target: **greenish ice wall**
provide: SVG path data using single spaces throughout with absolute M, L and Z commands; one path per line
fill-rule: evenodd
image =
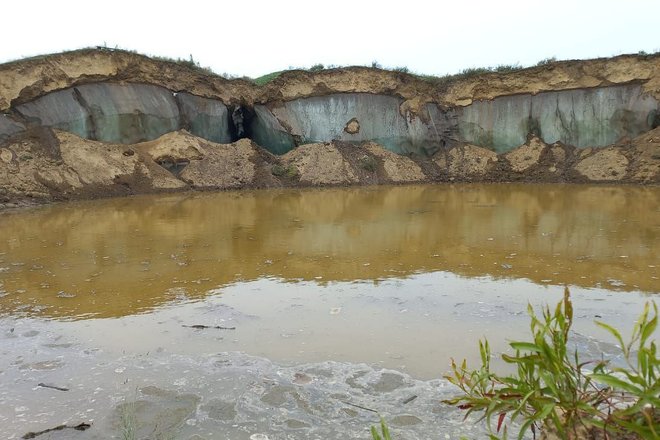
M 447 109 L 434 104 L 427 104 L 425 115 L 417 115 L 401 111 L 402 99 L 394 96 L 363 93 L 339 93 L 254 106 L 245 122 L 247 136 L 274 154 L 283 154 L 301 144 L 336 141 L 353 142 L 373 141 L 396 153 L 429 155 L 456 143 L 469 143 L 504 153 L 523 144 L 532 133 L 548 143 L 560 142 L 578 147 L 599 147 L 637 136 L 657 126 L 660 122 L 658 101 L 644 93 L 639 83 L 606 87 L 504 96 L 487 101 L 477 101 L 467 106 Z M 202 97 L 183 92 L 177 93 L 156 85 L 103 82 L 83 85 L 53 92 L 16 107 L 12 116 L 21 116 L 26 126 L 41 125 L 68 131 L 85 138 L 107 142 L 128 144 L 151 140 L 169 132 L 185 129 L 198 136 L 217 143 L 230 143 L 236 135 L 230 111 L 221 101 Z M 25 128 L 18 121 L 6 115 L 0 115 L 0 141 Z
M 450 113 L 456 119 L 458 140 L 502 152 L 510 150 L 524 143 L 529 134 L 535 134 L 548 143 L 560 142 L 578 147 L 599 147 L 612 144 L 624 138 L 632 138 L 654 128 L 659 103 L 652 97 L 644 94 L 640 85 L 623 85 L 590 89 L 583 89 L 540 93 L 536 95 L 520 95 L 500 97 L 489 101 L 478 101 L 466 107 L 453 109 Z
M 284 103 L 282 106 L 271 109 L 265 106 L 255 106 L 256 114 L 252 127 L 255 141 L 275 153 L 283 153 L 295 147 L 294 137 L 300 144 L 327 142 L 335 140 L 349 142 L 373 141 L 396 153 L 403 154 L 416 153 L 430 155 L 443 145 L 442 134 L 447 127 L 447 119 L 437 112 L 430 117 L 438 119 L 426 125 L 419 117 L 409 115 L 403 116 L 400 111 L 402 99 L 391 96 L 362 93 L 346 93 L 300 99 Z
M 156 139 L 164 134 L 184 128 L 196 135 L 220 143 L 231 142 L 228 110 L 222 102 L 183 93 L 175 95 L 169 90 L 155 85 L 139 84 L 97 83 L 83 85 L 50 93 L 30 102 L 17 106 L 16 110 L 27 123 L 52 127 L 70 132 L 84 138 L 106 142 L 129 144 Z

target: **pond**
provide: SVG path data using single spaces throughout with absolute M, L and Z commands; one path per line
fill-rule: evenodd
M 67 429 L 49 432 L 38 438 L 132 438 L 236 439 L 370 438 L 367 427 L 379 419 L 372 409 L 386 415 L 399 438 L 483 436 L 483 425 L 462 423 L 462 414 L 439 402 L 456 391 L 442 378 L 452 357 L 477 365 L 477 341 L 487 335 L 495 354 L 507 350 L 507 341 L 524 338 L 528 330 L 527 305 L 554 304 L 568 285 L 576 308 L 575 341 L 586 357 L 618 353 L 611 339 L 592 322 L 601 319 L 628 333 L 643 304 L 660 292 L 660 187 L 507 184 L 481 185 L 463 184 L 176 194 L 70 203 L 2 213 L 0 223 L 0 438 L 16 438 L 63 424 L 93 423 L 83 432 Z

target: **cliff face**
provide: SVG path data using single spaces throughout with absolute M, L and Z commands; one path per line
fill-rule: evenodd
M 409 74 L 357 67 L 316 72 L 289 71 L 262 87 L 242 79 L 228 80 L 179 63 L 160 61 L 125 51 L 83 50 L 0 65 L 0 179 L 5 201 L 27 196 L 42 198 L 91 196 L 98 193 L 128 193 L 169 189 L 458 180 L 607 181 L 658 183 L 660 179 L 660 111 L 660 56 L 622 56 L 609 59 L 561 62 L 508 73 L 491 73 L 449 81 L 430 81 Z M 100 178 L 86 168 L 78 150 L 87 152 L 104 172 L 121 162 L 112 178 Z M 250 178 L 227 179 L 228 168 L 218 165 L 233 162 L 254 170 Z M 196 155 L 181 155 L 181 145 L 199 144 Z M 150 156 L 145 149 L 149 142 L 159 144 L 160 157 Z M 241 138 L 251 139 L 249 151 L 231 146 Z
M 402 154 L 413 153 L 431 155 L 444 147 L 458 143 L 468 143 L 500 152 L 506 152 L 524 144 L 530 135 L 536 135 L 547 143 L 559 142 L 578 147 L 600 147 L 613 144 L 621 139 L 635 137 L 654 128 L 657 124 L 659 101 L 642 91 L 642 86 L 634 84 L 582 89 L 503 96 L 490 100 L 476 101 L 464 107 L 457 106 L 446 109 L 435 103 L 426 104 L 419 114 L 401 110 L 404 102 L 401 98 L 383 95 L 346 93 L 299 99 L 268 107 L 258 106 L 256 129 L 262 145 L 270 149 L 294 149 L 297 139 L 304 143 L 340 140 L 353 142 L 374 141 L 395 152 Z M 288 145 L 282 146 L 281 138 L 288 136 Z M 274 122 L 264 124 L 260 119 Z

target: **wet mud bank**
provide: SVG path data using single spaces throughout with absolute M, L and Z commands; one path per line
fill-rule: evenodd
M 457 394 L 457 389 L 439 376 L 447 370 L 449 361 L 433 364 L 436 379 L 428 379 L 380 364 L 341 360 L 295 361 L 284 362 L 229 349 L 242 346 L 234 340 L 248 340 L 251 322 L 261 321 L 266 329 L 272 328 L 266 316 L 250 315 L 210 299 L 197 304 L 179 304 L 176 310 L 164 310 L 148 315 L 138 315 L 109 320 L 49 321 L 27 316 L 0 317 L 0 358 L 3 362 L 0 391 L 0 434 L 6 439 L 35 438 L 28 435 L 44 433 L 43 439 L 95 439 L 124 438 L 128 431 L 138 438 L 173 438 L 190 440 L 235 438 L 240 439 L 370 439 L 368 429 L 383 414 L 396 437 L 408 439 L 486 437 L 486 427 L 474 418 L 464 421 L 464 412 L 441 402 Z M 489 335 L 514 325 L 511 335 L 526 328 L 527 320 L 520 316 L 525 304 L 523 296 L 511 301 L 477 294 L 469 298 L 454 297 L 449 310 L 460 310 L 464 322 L 466 315 L 489 323 Z M 576 290 L 580 315 L 628 318 L 619 316 L 620 311 L 644 300 L 633 294 L 606 305 L 596 295 Z M 572 339 L 583 355 L 616 359 L 618 348 L 610 341 L 585 335 L 581 327 Z M 237 328 L 230 334 L 181 326 L 181 319 L 226 322 Z M 401 285 L 397 297 L 376 299 L 381 307 L 401 307 Z M 312 356 L 315 348 L 301 344 L 296 334 L 280 336 Z M 410 360 L 400 355 L 395 344 L 384 355 L 403 365 Z M 470 335 L 471 346 L 462 349 L 470 352 L 471 366 L 477 351 L 475 335 Z M 135 346 L 122 337 L 139 331 L 142 336 Z M 451 336 L 436 331 L 436 345 L 444 345 Z M 403 295 L 408 309 L 413 305 L 412 296 Z M 465 337 L 453 332 L 453 338 L 465 342 Z M 334 316 L 339 319 L 350 307 Z M 418 304 L 428 313 L 428 304 Z M 418 317 L 422 313 L 409 309 Z
M 508 73 L 493 73 L 436 82 L 405 73 L 357 67 L 315 72 L 289 71 L 262 87 L 243 79 L 229 80 L 180 64 L 152 59 L 128 52 L 96 49 L 58 54 L 0 65 L 0 204 L 5 207 L 38 202 L 125 195 L 166 191 L 437 182 L 596 182 L 652 184 L 660 183 L 660 56 L 623 56 L 607 59 L 559 62 Z
M 13 337 L 4 323 L 0 323 L 4 345 L 14 345 L 27 339 L 53 348 L 38 348 L 39 355 L 24 355 L 4 375 L 12 375 L 12 390 L 6 389 L 2 401 L 7 404 L 7 411 L 0 411 L 3 438 L 95 439 L 124 438 L 131 432 L 134 438 L 221 439 L 321 439 L 370 438 L 368 427 L 379 422 L 377 411 L 387 416 L 393 433 L 412 439 L 423 439 L 438 431 L 457 439 L 461 435 L 483 436 L 486 432 L 483 426 L 463 423 L 463 413 L 440 403 L 440 399 L 452 396 L 454 389 L 444 380 L 423 381 L 394 370 L 376 368 L 363 364 L 330 361 L 286 366 L 239 352 L 221 352 L 200 356 L 176 355 L 165 351 L 110 357 L 102 351 L 74 341 L 67 349 L 54 331 L 42 332 L 31 330 L 37 335 L 25 336 L 27 322 L 20 322 Z M 65 393 L 36 387 L 34 381 L 45 376 L 71 384 L 71 390 Z M 55 356 L 59 362 L 36 361 L 44 356 Z

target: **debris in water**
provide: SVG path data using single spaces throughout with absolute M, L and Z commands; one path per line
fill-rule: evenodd
M 60 431 L 66 429 L 73 429 L 79 431 L 84 431 L 90 428 L 91 424 L 83 422 L 77 425 L 72 426 L 66 425 L 61 425 L 41 431 L 35 432 L 29 432 L 22 436 L 21 439 L 32 439 L 43 434 L 54 431 Z
M 68 293 L 64 291 L 59 291 L 57 295 L 57 297 L 62 298 L 73 298 L 77 296 L 74 294 Z
M 625 285 L 625 283 L 623 281 L 615 279 L 608 279 L 607 281 L 611 286 L 616 287 L 624 287 Z
M 215 326 L 202 325 L 196 324 L 198 325 L 182 325 L 182 327 L 192 328 L 197 329 L 212 329 L 231 330 L 235 330 L 236 328 L 235 327 L 231 327 Z
M 308 375 L 304 373 L 298 372 L 297 371 L 294 375 L 293 383 L 296 384 L 301 385 L 305 385 L 311 383 L 314 379 Z
M 378 413 L 378 411 L 373 409 L 362 406 L 345 401 L 342 400 L 341 402 L 347 405 L 348 405 L 371 412 Z
M 419 396 L 415 395 L 414 395 L 406 399 L 401 403 L 404 404 L 404 405 L 409 403 L 416 399 Z
M 55 390 L 64 391 L 69 391 L 69 389 L 64 387 L 60 387 L 43 383 L 39 383 L 37 386 L 39 387 L 55 389 Z
M 341 307 L 330 308 L 330 314 L 332 315 L 336 315 L 340 313 L 341 311 Z

